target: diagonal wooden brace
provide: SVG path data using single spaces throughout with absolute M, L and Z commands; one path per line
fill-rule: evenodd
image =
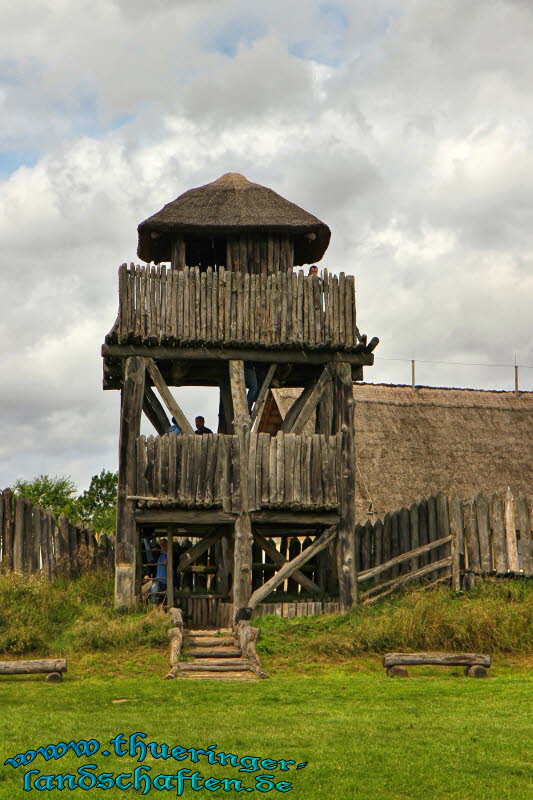
M 275 564 L 281 567 L 288 561 L 274 545 L 257 531 L 253 530 L 253 537 L 256 542 L 272 560 Z M 304 588 L 313 593 L 322 593 L 320 587 L 304 574 L 297 570 L 290 576 Z
M 193 434 L 194 431 L 188 420 L 170 391 L 153 359 L 145 359 L 146 364 L 146 368 L 154 384 L 161 396 L 170 413 L 175 419 L 183 434 Z

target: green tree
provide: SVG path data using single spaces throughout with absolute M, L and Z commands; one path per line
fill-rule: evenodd
M 69 476 L 51 476 L 44 474 L 27 481 L 18 478 L 13 487 L 15 494 L 26 498 L 34 504 L 51 510 L 56 517 L 64 511 L 74 521 L 77 517 L 77 500 L 74 495 L 77 491 L 77 487 Z
M 93 475 L 89 488 L 80 495 L 75 503 L 78 516 L 83 523 L 91 526 L 97 531 L 115 532 L 118 473 L 102 470 L 99 475 Z

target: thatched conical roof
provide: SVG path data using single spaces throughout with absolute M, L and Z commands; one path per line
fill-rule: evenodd
M 200 236 L 218 236 L 237 235 L 244 232 L 286 233 L 294 235 L 295 264 L 300 265 L 320 260 L 328 246 L 331 234 L 328 226 L 316 217 L 282 197 L 271 189 L 249 181 L 244 176 L 237 173 L 227 173 L 211 183 L 187 191 L 138 225 L 138 256 L 146 262 L 170 260 L 171 235 L 179 233 Z M 151 233 L 167 234 L 155 239 Z

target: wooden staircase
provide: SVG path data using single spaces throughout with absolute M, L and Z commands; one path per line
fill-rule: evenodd
M 179 668 L 176 677 L 182 679 L 232 681 L 246 681 L 257 680 L 258 676 L 252 670 L 249 660 L 243 657 L 241 650 L 236 644 L 232 631 L 228 628 L 223 628 L 216 630 L 184 630 L 183 655 L 192 660 L 179 662 Z

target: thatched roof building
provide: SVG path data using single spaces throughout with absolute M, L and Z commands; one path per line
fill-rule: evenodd
M 249 181 L 239 173 L 227 173 L 211 183 L 187 191 L 138 225 L 138 257 L 147 262 L 173 261 L 176 256 L 173 252 L 173 243 L 181 240 L 185 249 L 181 256 L 189 266 L 200 259 L 200 267 L 206 259 L 211 265 L 220 264 L 227 266 L 227 242 L 231 239 L 237 242 L 237 253 L 230 254 L 231 262 L 245 258 L 248 268 L 254 260 L 254 252 L 247 253 L 249 238 L 265 243 L 265 261 L 268 257 L 267 238 L 273 235 L 272 246 L 277 240 L 279 249 L 280 237 L 285 237 L 290 248 L 291 267 L 320 260 L 328 246 L 331 234 L 328 226 L 316 217 L 282 197 L 271 189 Z M 278 253 L 278 267 L 288 269 L 290 264 L 282 263 Z M 276 258 L 272 252 L 272 262 Z
M 455 493 L 466 499 L 481 493 L 505 492 L 509 485 L 515 495 L 533 493 L 533 392 L 522 392 L 517 396 L 512 392 L 419 387 L 414 392 L 411 387 L 379 384 L 356 384 L 354 388 L 355 408 L 355 434 L 357 465 L 357 515 L 360 522 L 372 515 L 379 516 L 440 491 Z M 274 389 L 261 422 L 261 430 L 274 431 L 300 390 Z

